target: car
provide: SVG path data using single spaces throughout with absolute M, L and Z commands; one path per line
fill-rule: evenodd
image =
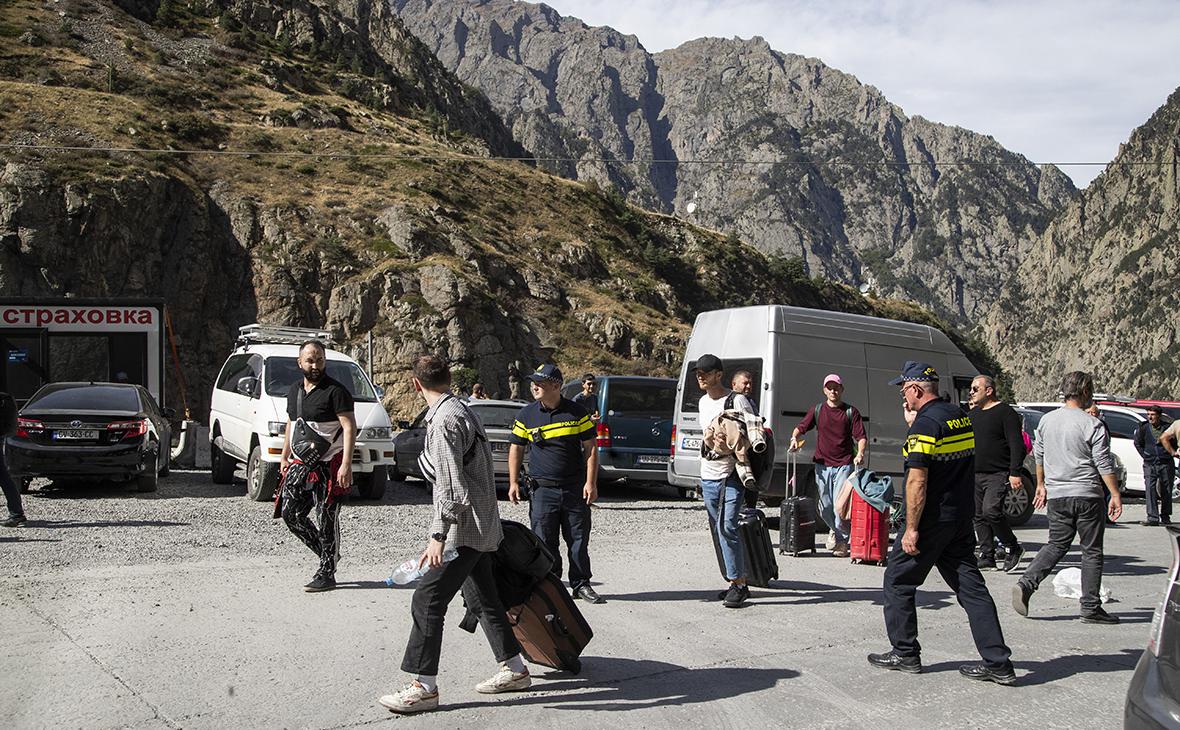
M 498 484 L 503 487 L 509 481 L 508 459 L 509 439 L 516 416 L 525 403 L 520 400 L 468 400 L 467 405 L 480 420 L 485 430 L 492 452 L 494 473 Z M 409 475 L 420 479 L 424 478 L 418 466 L 418 457 L 421 453 L 425 437 L 424 419 L 428 409 L 423 408 L 412 421 L 399 421 L 397 425 L 400 430 L 394 437 L 395 462 L 390 471 L 390 478 L 400 481 Z M 527 465 L 527 450 L 523 464 Z
M 156 492 L 159 477 L 168 474 L 171 439 L 169 420 L 176 414 L 170 409 L 160 409 L 149 392 L 138 384 L 63 382 L 41 386 L 19 412 L 16 433 L 6 439 L 6 455 L 11 474 L 25 483 L 36 477 L 55 479 L 105 479 L 130 481 L 137 492 Z
M 596 445 L 599 462 L 599 484 L 623 481 L 634 483 L 648 482 L 667 485 L 667 471 L 671 450 L 672 426 L 677 394 L 677 380 L 669 378 L 610 375 L 596 377 L 596 407 L 599 417 L 596 426 Z M 564 384 L 561 394 L 571 399 L 583 390 L 580 380 Z M 695 491 L 695 487 L 677 486 L 677 491 L 684 497 Z
M 1036 432 L 1041 418 L 1045 415 L 1046 411 L 1032 409 L 1021 406 L 1013 407 L 1021 417 L 1024 431 L 1029 437 L 1030 442 L 1035 444 Z M 1114 461 L 1119 492 L 1124 495 L 1127 491 L 1127 469 L 1119 455 L 1112 451 L 1112 457 Z M 1031 451 L 1027 455 L 1023 466 L 1025 471 L 1031 478 L 1035 489 L 1035 479 L 1036 469 L 1035 458 Z
M 239 328 L 240 336 L 214 383 L 209 419 L 211 447 L 211 474 L 214 484 L 231 484 L 238 464 L 246 464 L 247 497 L 259 501 L 270 501 L 278 484 L 287 420 L 287 391 L 303 377 L 297 362 L 301 342 L 313 339 L 326 343 L 326 373 L 342 384 L 353 395 L 358 432 L 353 454 L 353 480 L 360 498 L 378 500 L 384 495 L 389 466 L 393 464 L 392 424 L 381 400 L 383 394 L 354 359 L 332 348 L 331 334 L 321 330 L 253 324 Z
M 1180 727 L 1180 526 L 1172 524 L 1165 527 L 1172 555 L 1172 564 L 1161 601 L 1155 612 L 1146 650 L 1142 654 L 1137 664 L 1128 689 L 1124 709 L 1124 727 L 1128 730 L 1164 730 Z

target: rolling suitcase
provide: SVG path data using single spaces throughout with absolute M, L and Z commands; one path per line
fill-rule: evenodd
M 581 670 L 580 654 L 594 635 L 568 591 L 558 578 L 548 575 L 537 583 L 528 600 L 507 610 L 507 619 L 529 662 L 577 673 Z
M 778 566 L 765 514 L 761 510 L 753 508 L 744 508 L 739 512 L 738 529 L 748 585 L 755 587 L 769 587 L 770 581 L 778 579 Z M 711 535 L 719 570 L 723 579 L 728 581 L 715 522 L 710 518 L 709 522 Z M 724 515 L 724 503 L 719 508 L 719 513 Z
M 871 563 L 885 565 L 889 542 L 889 509 L 882 512 L 878 511 L 862 498 L 854 488 L 852 492 L 851 503 L 850 555 L 852 563 Z
M 809 550 L 814 554 L 816 550 L 815 544 L 817 511 L 815 501 L 808 497 L 798 496 L 800 490 L 797 480 L 797 451 L 788 451 L 789 470 L 786 488 L 787 496 L 780 507 L 780 532 L 779 553 L 798 557 L 802 552 Z

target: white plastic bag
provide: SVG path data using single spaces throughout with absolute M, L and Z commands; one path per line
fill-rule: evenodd
M 1054 591 L 1057 596 L 1070 599 L 1078 599 L 1082 597 L 1081 578 L 1081 570 L 1075 567 L 1071 567 L 1059 571 L 1053 580 Z M 1100 588 L 1099 595 L 1102 603 L 1108 603 L 1113 600 L 1110 590 L 1103 584 Z

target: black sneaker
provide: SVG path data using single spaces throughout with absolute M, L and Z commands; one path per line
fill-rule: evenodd
M 923 672 L 920 657 L 906 657 L 898 655 L 892 650 L 887 653 L 879 654 L 869 654 L 867 657 L 869 663 L 876 667 L 889 670 L 895 670 L 915 674 Z
M 1006 554 L 1002 568 L 1003 572 L 1010 573 L 1014 572 L 1018 567 L 1022 558 L 1025 553 L 1025 549 L 1021 545 L 1017 545 L 1009 549 Z
M 11 515 L 1 524 L 5 527 L 23 527 L 27 525 L 27 519 L 25 515 L 21 514 L 22 515 Z
M 1145 526 L 1160 526 L 1161 522 L 1158 520 L 1150 519 L 1146 519 L 1139 522 L 1140 525 Z
M 729 588 L 723 601 L 723 605 L 727 608 L 738 608 L 749 598 L 749 590 L 747 586 L 734 584 Z
M 1161 516 L 1160 520 L 1160 524 L 1164 525 L 1168 525 L 1172 524 L 1171 518 L 1169 514 L 1165 516 Z
M 994 558 L 980 557 L 977 560 L 977 565 L 980 571 L 989 571 L 998 569 Z
M 334 576 L 317 574 L 310 583 L 304 586 L 305 592 L 320 592 L 332 590 L 336 588 L 336 584 Z
M 1016 675 L 1010 662 L 1005 669 L 996 669 L 983 664 L 962 665 L 959 669 L 961 675 L 970 679 L 982 681 L 990 681 L 1002 685 L 1009 686 L 1016 683 Z
M 720 591 L 717 595 L 717 601 L 724 601 L 727 596 L 728 596 L 729 592 L 729 588 Z
M 1018 614 L 1027 618 L 1029 607 L 1029 600 L 1034 591 L 1030 588 L 1018 582 L 1012 589 L 1012 603 L 1013 607 Z
M 575 596 L 592 604 L 602 604 L 606 602 L 590 585 L 582 585 L 575 592 Z
M 1120 624 L 1120 619 L 1116 616 L 1111 615 L 1101 608 L 1097 608 L 1093 612 L 1087 613 L 1082 615 L 1081 619 L 1083 623 L 1110 625 Z

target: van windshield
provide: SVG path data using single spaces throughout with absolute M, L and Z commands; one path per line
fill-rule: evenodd
M 367 377 L 357 364 L 348 361 L 328 360 L 326 366 L 327 375 L 340 382 L 352 395 L 356 402 L 377 402 L 377 396 Z M 270 357 L 265 360 L 265 388 L 268 396 L 285 397 L 291 386 L 303 378 L 295 357 Z
M 725 374 L 723 382 L 726 388 L 730 388 L 734 375 L 740 371 L 745 371 L 751 376 L 752 388 L 750 399 L 754 406 L 761 411 L 762 407 L 760 400 L 762 389 L 761 375 L 763 370 L 763 360 L 759 358 L 735 359 L 724 358 Z M 685 381 L 683 385 L 681 397 L 681 413 L 697 413 L 699 409 L 699 401 L 704 392 L 699 388 L 694 371 L 696 360 L 689 362 Z
M 626 417 L 642 417 L 668 419 L 673 417 L 676 399 L 676 386 L 674 381 L 631 381 L 612 379 L 609 383 L 607 391 L 607 407 L 611 414 Z

